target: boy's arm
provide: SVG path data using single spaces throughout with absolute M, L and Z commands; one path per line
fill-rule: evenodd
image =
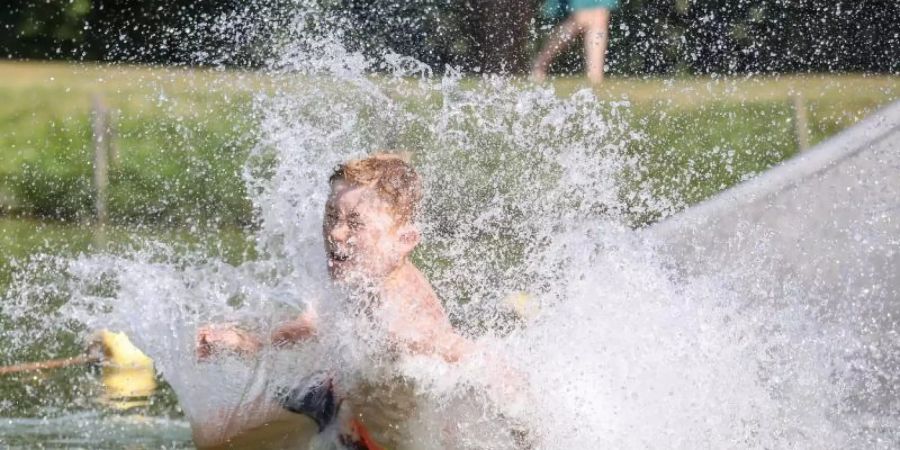
M 254 354 L 260 350 L 262 346 L 262 342 L 255 336 L 249 332 L 240 328 L 235 323 L 225 323 L 202 326 L 197 333 L 197 347 L 196 351 L 199 359 L 205 359 L 220 351 L 227 350 L 243 355 Z
M 265 343 L 262 338 L 240 328 L 234 323 L 206 325 L 200 328 L 197 335 L 197 354 L 199 359 L 206 359 L 216 353 L 223 351 L 230 351 L 245 356 L 252 355 L 260 351 Z M 269 335 L 269 342 L 277 346 L 281 346 L 301 341 L 310 338 L 315 334 L 316 326 L 316 316 L 311 310 L 302 314 L 295 319 L 280 325 Z
M 271 342 L 277 346 L 281 346 L 296 343 L 311 338 L 316 334 L 317 326 L 317 316 L 312 309 L 306 311 L 293 320 L 282 324 L 271 334 Z

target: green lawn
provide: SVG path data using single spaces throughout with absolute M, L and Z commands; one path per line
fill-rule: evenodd
M 239 172 L 256 137 L 250 103 L 253 92 L 273 87 L 278 81 L 259 74 L 247 72 L 112 66 L 3 62 L 0 69 L 0 209 L 40 218 L 82 221 L 91 216 L 90 139 L 89 113 L 92 96 L 99 94 L 114 111 L 120 162 L 111 173 L 110 212 L 113 223 L 153 223 L 176 224 L 195 222 L 242 226 L 252 222 L 252 213 Z M 595 91 L 601 100 L 630 102 L 626 116 L 631 128 L 644 136 L 630 146 L 645 159 L 644 181 L 653 187 L 655 194 L 685 204 L 696 202 L 796 153 L 791 94 L 802 94 L 809 113 L 811 138 L 815 143 L 852 124 L 884 104 L 900 96 L 900 78 L 887 76 L 835 75 L 831 76 L 810 75 L 762 78 L 611 79 Z M 553 82 L 559 95 L 565 96 L 586 85 L 579 78 L 560 78 Z M 474 89 L 481 81 L 468 79 L 463 85 Z M 638 223 L 656 218 L 651 216 L 637 218 Z
M 248 130 L 253 124 L 246 120 L 253 80 L 238 73 L 219 74 L 210 72 L 137 68 L 111 68 L 49 64 L 0 63 L 0 201 L 7 209 L 39 217 L 70 220 L 91 215 L 90 110 L 93 95 L 100 95 L 113 112 L 121 163 L 111 171 L 110 209 L 114 222 L 182 222 L 190 218 L 213 219 L 227 225 L 247 223 L 250 213 L 239 174 L 253 135 Z

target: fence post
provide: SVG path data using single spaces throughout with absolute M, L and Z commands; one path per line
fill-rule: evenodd
M 91 115 L 93 139 L 93 174 L 95 211 L 97 224 L 102 227 L 106 225 L 108 214 L 107 208 L 109 177 L 109 149 L 111 137 L 109 130 L 109 111 L 99 95 L 93 95 L 92 100 L 92 111 Z
M 810 144 L 810 137 L 807 111 L 804 98 L 802 93 L 798 91 L 792 94 L 794 117 L 794 125 L 797 144 L 800 151 L 803 151 L 809 148 Z
M 106 131 L 106 140 L 108 159 L 108 166 L 112 168 L 118 168 L 120 161 L 120 153 L 117 139 L 116 138 L 116 132 L 115 125 L 117 117 L 118 117 L 115 110 L 107 110 Z

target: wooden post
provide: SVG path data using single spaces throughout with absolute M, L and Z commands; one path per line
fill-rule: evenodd
M 112 168 L 117 168 L 119 165 L 120 155 L 116 134 L 115 126 L 117 115 L 115 111 L 108 111 L 106 127 L 106 141 L 108 152 L 108 165 Z
M 807 113 L 805 102 L 802 93 L 798 91 L 792 94 L 794 117 L 794 125 L 797 144 L 800 151 L 803 151 L 809 148 L 810 144 L 810 137 Z
M 95 210 L 97 224 L 102 227 L 106 224 L 108 217 L 107 205 L 109 178 L 109 146 L 110 136 L 108 123 L 109 119 L 109 111 L 99 95 L 93 95 L 92 100 L 92 112 L 91 116 L 93 137 L 93 175 Z

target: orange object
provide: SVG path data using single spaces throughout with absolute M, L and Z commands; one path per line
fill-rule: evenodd
M 359 420 L 354 418 L 352 419 L 350 424 L 352 431 L 359 440 L 353 444 L 358 447 L 354 450 L 386 450 L 376 443 L 366 428 Z

